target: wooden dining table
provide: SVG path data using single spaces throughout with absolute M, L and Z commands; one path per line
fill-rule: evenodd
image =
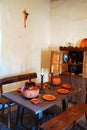
M 59 91 L 57 90 L 62 88 L 62 85 L 58 85 L 60 86 L 55 86 L 54 89 L 50 90 L 52 89 L 49 89 L 49 86 L 45 88 L 44 92 L 43 94 L 39 94 L 38 97 L 35 98 L 39 99 L 40 102 L 37 104 L 33 104 L 31 101 L 31 99 L 26 99 L 22 94 L 22 93 L 17 91 L 17 90 L 5 93 L 1 96 L 3 96 L 7 99 L 8 99 L 14 102 L 18 105 L 17 114 L 16 121 L 15 130 L 19 130 L 19 128 L 21 125 L 22 120 L 21 120 L 23 115 L 22 114 L 22 113 L 25 107 L 26 108 L 30 110 L 35 114 L 36 120 L 38 119 L 38 122 L 36 122 L 35 126 L 32 127 L 32 130 L 38 130 L 41 128 L 39 127 L 43 118 L 43 111 L 47 110 L 49 108 L 54 105 L 58 105 L 58 101 L 59 103 L 61 100 L 62 104 L 63 110 L 66 110 L 67 102 L 68 97 L 72 97 L 73 96 L 82 90 L 79 88 L 78 88 L 71 86 L 71 88 L 70 88 L 68 93 L 65 94 L 57 92 Z M 43 99 L 44 94 L 45 95 L 51 95 L 55 96 L 55 99 L 53 100 L 47 100 Z

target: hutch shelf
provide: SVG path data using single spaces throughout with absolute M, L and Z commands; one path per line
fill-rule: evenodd
M 72 75 L 76 75 L 84 77 L 87 77 L 87 47 L 81 48 L 83 47 L 60 47 L 61 62 L 61 65 L 62 73 L 68 73 Z

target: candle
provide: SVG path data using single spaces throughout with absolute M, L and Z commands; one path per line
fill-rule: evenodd
M 41 75 L 44 75 L 44 68 L 42 68 L 41 73 Z
M 53 73 L 54 68 L 53 64 L 51 68 L 51 73 Z

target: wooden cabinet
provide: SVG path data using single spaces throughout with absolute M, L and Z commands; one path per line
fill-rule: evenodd
M 60 47 L 60 50 L 58 51 L 51 51 L 50 65 L 50 69 L 53 64 L 54 68 L 54 73 L 59 74 L 65 73 L 67 74 L 76 75 L 84 77 L 87 77 L 87 48 L 83 48 L 79 47 L 80 48 L 76 47 Z
M 86 98 L 87 88 L 87 47 L 81 48 L 83 47 L 60 47 L 60 50 L 58 51 L 51 51 L 50 66 L 50 70 L 52 65 L 54 66 L 54 74 L 60 74 L 62 81 L 62 83 L 69 83 L 73 86 L 81 88 L 81 93 L 78 94 L 72 98 L 72 101 L 81 102 L 79 101 L 85 102 Z
M 62 56 L 61 55 L 62 61 L 62 66 L 61 64 L 62 73 L 68 73 L 72 75 L 72 74 L 75 75 L 82 76 L 83 77 L 87 77 L 87 48 L 85 47 L 86 48 L 78 47 L 60 47 L 60 53 Z M 67 61 L 66 59 L 67 56 Z

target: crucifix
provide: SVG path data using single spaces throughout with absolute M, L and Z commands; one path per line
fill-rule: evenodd
M 28 17 L 29 14 L 28 14 L 26 10 L 23 11 L 24 17 L 24 26 L 26 29 L 26 21 Z

